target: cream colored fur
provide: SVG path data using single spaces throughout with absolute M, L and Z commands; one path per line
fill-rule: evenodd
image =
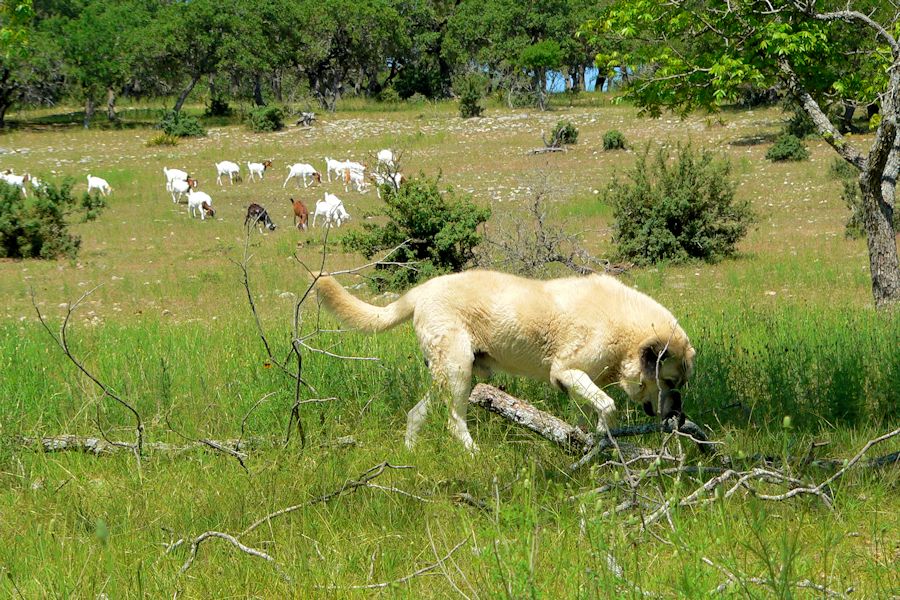
M 384 331 L 410 319 L 435 382 L 449 395 L 450 430 L 467 448 L 475 449 L 466 424 L 466 411 L 473 375 L 486 376 L 494 369 L 549 382 L 568 392 L 573 399 L 586 402 L 598 413 L 598 431 L 605 431 L 614 416 L 615 403 L 601 388 L 618 383 L 632 399 L 662 415 L 691 371 L 695 350 L 671 313 L 648 296 L 605 274 L 540 281 L 495 272 L 476 270 L 435 278 L 414 288 L 389 306 L 377 307 L 353 297 L 331 276 L 322 276 L 315 285 L 321 303 L 347 325 L 369 332 Z M 432 399 L 430 392 L 408 414 L 406 444 L 412 447 Z

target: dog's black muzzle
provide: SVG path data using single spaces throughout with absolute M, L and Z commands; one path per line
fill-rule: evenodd
M 681 393 L 677 390 L 669 390 L 663 394 L 661 410 L 661 421 L 665 422 L 675 418 L 679 427 L 684 426 L 685 418 L 682 408 Z M 643 409 L 648 416 L 655 416 L 656 412 L 652 401 L 643 402 Z

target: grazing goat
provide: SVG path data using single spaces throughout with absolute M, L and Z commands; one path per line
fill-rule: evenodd
M 185 180 L 173 180 L 170 185 L 169 189 L 172 195 L 173 203 L 178 203 L 182 196 L 189 193 L 189 191 L 197 188 L 197 181 L 189 177 Z
M 394 167 L 394 156 L 393 152 L 389 149 L 383 149 L 378 152 L 376 157 L 379 164 L 384 165 L 388 167 Z
M 188 211 L 190 216 L 194 218 L 194 210 L 199 213 L 201 220 L 205 220 L 205 216 L 215 217 L 215 212 L 212 206 L 212 200 L 210 196 L 203 192 L 199 192 L 189 189 L 187 193 L 188 199 Z
M 231 161 L 224 161 L 216 163 L 217 175 L 216 181 L 220 185 L 222 185 L 221 178 L 223 175 L 227 175 L 231 184 L 233 184 L 236 177 L 241 182 L 240 170 L 239 165 Z
M 163 167 L 163 171 L 166 178 L 166 187 L 167 191 L 171 191 L 172 183 L 174 181 L 179 180 L 183 181 L 188 179 L 189 176 L 187 172 L 179 169 L 168 169 L 167 167 Z
M 88 189 L 88 193 L 96 189 L 104 196 L 108 196 L 112 189 L 107 181 L 102 178 L 93 176 L 89 174 L 87 177 Z
M 400 186 L 407 182 L 406 178 L 400 173 L 395 173 L 392 175 L 384 175 L 374 170 L 369 177 L 375 186 L 379 200 L 381 197 L 381 188 L 385 183 L 389 183 L 395 190 L 399 190 Z
M 261 181 L 263 177 L 264 173 L 268 168 L 272 166 L 272 160 L 266 160 L 261 163 L 255 163 L 247 162 L 248 169 L 249 173 L 249 179 L 254 182 L 254 176 L 258 175 Z
M 304 183 L 304 187 L 310 187 L 307 181 L 307 177 L 310 177 L 311 181 L 321 184 L 321 175 L 312 165 L 304 163 L 296 163 L 296 164 L 289 166 L 289 173 L 282 187 L 286 187 L 288 181 L 294 177 L 302 177 Z
M 326 192 L 323 200 L 317 201 L 313 216 L 312 225 L 314 227 L 317 216 L 322 215 L 324 218 L 326 227 L 330 226 L 332 222 L 336 222 L 336 226 L 340 227 L 342 222 L 350 220 L 350 215 L 346 210 L 341 200 L 334 195 Z
M 302 201 L 303 200 L 290 198 L 290 201 L 292 205 L 294 214 L 294 225 L 301 230 L 307 230 L 308 225 L 309 213 L 307 208 Z
M 31 179 L 30 174 L 19 175 L 15 175 L 10 171 L 0 174 L 0 178 L 11 186 L 18 187 L 22 192 L 23 196 L 27 197 L 26 185 Z
M 256 223 L 259 232 L 262 233 L 262 225 L 264 225 L 271 231 L 275 230 L 276 226 L 269 216 L 265 208 L 256 203 L 251 203 L 248 207 L 244 224 L 246 228 Z
M 325 157 L 326 167 L 326 172 L 327 180 L 329 183 L 332 181 L 331 177 L 331 173 L 334 172 L 337 177 L 342 177 L 343 172 L 346 167 L 345 161 L 341 161 L 332 159 L 328 157 Z
M 366 186 L 365 176 L 363 171 L 348 168 L 344 170 L 344 188 L 345 192 L 349 191 L 349 187 L 353 187 L 360 193 L 365 193 L 369 190 L 363 188 Z

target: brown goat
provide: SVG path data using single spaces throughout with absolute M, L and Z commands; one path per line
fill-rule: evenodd
M 295 200 L 290 198 L 294 213 L 294 224 L 300 230 L 306 230 L 308 225 L 308 220 L 309 216 L 308 209 L 300 199 Z

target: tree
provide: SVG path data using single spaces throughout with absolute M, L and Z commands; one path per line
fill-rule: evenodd
M 63 29 L 61 38 L 69 70 L 85 101 L 84 128 L 88 127 L 93 116 L 98 97 L 105 93 L 107 100 L 107 115 L 110 121 L 116 120 L 115 109 L 115 95 L 132 74 L 142 33 L 149 24 L 150 18 L 143 2 L 139 0 L 113 3 L 98 0 L 85 7 L 78 17 L 69 21 Z
M 760 87 L 778 86 L 810 116 L 818 132 L 842 158 L 859 171 L 863 221 L 867 236 L 873 295 L 877 308 L 900 305 L 900 266 L 892 224 L 895 180 L 900 162 L 900 141 L 897 134 L 897 120 L 900 107 L 900 45 L 894 35 L 900 13 L 884 2 L 807 1 L 801 2 L 778 1 L 762 4 L 745 0 L 726 2 L 715 0 L 661 3 L 650 0 L 621 1 L 586 26 L 596 37 L 615 36 L 621 43 L 619 50 L 597 55 L 598 65 L 630 64 L 639 77 L 627 92 L 642 112 L 658 117 L 664 108 L 686 113 L 696 108 L 715 109 L 735 100 L 748 84 Z M 837 101 L 866 105 L 878 97 L 882 115 L 867 155 L 843 136 L 828 113 L 828 107 Z M 867 55 L 868 69 L 847 70 L 848 58 Z

